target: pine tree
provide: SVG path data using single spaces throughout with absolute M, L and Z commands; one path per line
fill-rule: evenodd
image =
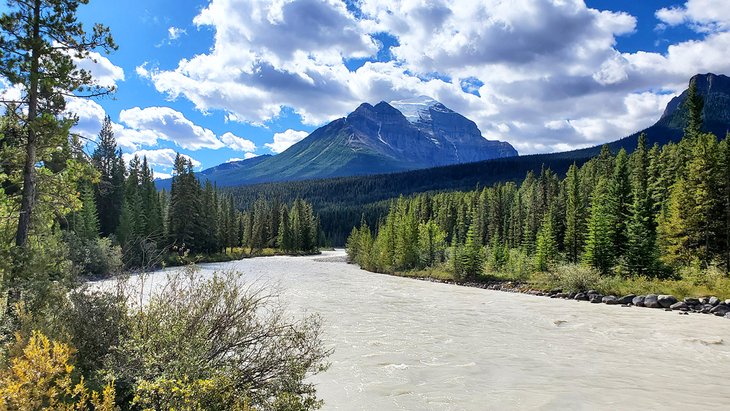
M 95 188 L 95 198 L 100 218 L 100 231 L 103 236 L 107 236 L 115 232 L 119 221 L 124 193 L 124 165 L 120 154 L 117 150 L 117 146 L 110 117 L 106 115 L 99 136 L 99 142 L 92 155 L 92 163 L 99 173 L 99 181 Z
M 687 139 L 692 140 L 700 134 L 702 127 L 702 113 L 704 106 L 704 102 L 702 96 L 697 91 L 696 79 L 692 79 L 690 82 L 686 98 L 684 102 L 684 106 L 686 110 L 686 126 L 684 132 Z
M 614 171 L 608 186 L 608 194 L 606 198 L 608 209 L 608 216 L 611 221 L 612 226 L 611 231 L 613 235 L 612 241 L 614 248 L 614 253 L 615 257 L 622 257 L 626 253 L 627 245 L 627 222 L 630 218 L 631 198 L 631 187 L 628 156 L 625 150 L 621 149 L 615 159 Z
M 474 228 L 471 226 L 467 232 L 466 240 L 463 246 L 457 246 L 454 252 L 454 275 L 457 280 L 473 279 L 481 275 L 484 269 L 484 257 L 482 247 L 478 244 Z
M 143 213 L 146 217 L 143 224 L 140 228 L 142 237 L 147 241 L 157 243 L 161 241 L 163 237 L 163 224 L 162 209 L 158 192 L 155 186 L 153 173 L 145 156 L 143 159 L 141 169 L 140 194 Z
M 536 269 L 540 271 L 547 271 L 550 266 L 556 261 L 558 250 L 554 226 L 554 213 L 552 210 L 545 214 L 545 215 L 537 236 L 536 247 L 536 254 L 535 258 L 536 264 Z
M 636 151 L 631 155 L 630 164 L 632 168 L 632 198 L 631 215 L 627 225 L 627 236 L 626 265 L 630 273 L 638 275 L 654 274 L 657 270 L 656 235 L 654 217 L 652 213 L 653 208 L 648 187 L 648 155 L 646 147 L 646 136 L 641 133 Z
M 580 178 L 577 167 L 574 163 L 569 169 L 567 174 L 566 181 L 567 200 L 566 209 L 566 229 L 564 242 L 569 262 L 577 263 L 583 245 L 585 213 L 583 207 L 583 201 L 581 197 Z
M 685 228 L 689 237 L 689 246 L 693 253 L 704 266 L 708 265 L 713 260 L 716 241 L 715 235 L 721 216 L 717 214 L 718 210 L 717 202 L 719 201 L 717 177 L 718 173 L 718 147 L 716 137 L 711 134 L 702 134 L 695 135 L 693 149 L 687 168 L 684 188 L 687 194 L 688 211 L 684 218 L 686 224 Z
M 610 191 L 606 179 L 602 177 L 596 187 L 592 198 L 591 215 L 588 225 L 588 231 L 583 262 L 590 265 L 604 273 L 608 273 L 613 266 L 615 261 L 615 249 L 613 241 L 615 237 L 615 220 L 611 214 L 612 210 L 609 201 Z
M 690 264 L 692 259 L 692 250 L 690 236 L 688 232 L 688 223 L 685 218 L 691 213 L 691 199 L 689 193 L 686 188 L 686 184 L 683 177 L 676 181 L 672 187 L 668 201 L 666 213 L 661 216 L 658 229 L 659 237 L 659 243 L 662 249 L 662 259 L 665 264 L 676 267 Z
M 24 153 L 23 180 L 15 243 L 18 248 L 26 249 L 36 202 L 40 197 L 37 192 L 37 181 L 38 167 L 51 171 L 45 164 L 44 152 L 49 148 L 55 149 L 69 149 L 68 133 L 75 120 L 66 115 L 66 100 L 70 96 L 82 97 L 105 94 L 113 90 L 99 86 L 89 71 L 77 67 L 77 61 L 83 61 L 93 50 L 100 49 L 108 52 L 116 48 L 108 28 L 97 23 L 90 35 L 85 32 L 82 24 L 77 17 L 78 1 L 8 0 L 5 11 L 0 19 L 1 34 L 0 39 L 0 76 L 13 85 L 21 86 L 24 91 L 22 100 L 14 114 L 21 117 L 22 130 L 25 138 Z
M 80 196 L 82 207 L 80 211 L 75 213 L 72 215 L 73 225 L 73 231 L 77 234 L 80 239 L 88 241 L 98 238 L 99 234 L 99 224 L 96 206 L 94 199 L 92 188 L 87 184 L 82 184 Z
M 278 235 L 277 245 L 279 249 L 287 253 L 293 251 L 292 240 L 292 236 L 289 213 L 288 209 L 286 205 L 284 205 L 281 210 L 280 217 L 280 222 L 278 231 L 279 237 Z M 350 246 L 356 248 L 356 246 L 352 245 Z
M 717 240 L 719 244 L 719 258 L 722 262 L 725 268 L 726 272 L 730 273 L 730 140 L 730 133 L 728 133 L 725 139 L 718 145 L 718 154 L 719 158 L 718 163 L 718 180 L 719 184 L 718 191 L 718 199 L 717 203 L 719 220 L 718 229 Z
M 421 267 L 430 267 L 436 264 L 443 262 L 446 245 L 446 235 L 433 220 L 429 220 L 425 223 L 420 223 L 418 230 L 418 243 L 419 261 Z

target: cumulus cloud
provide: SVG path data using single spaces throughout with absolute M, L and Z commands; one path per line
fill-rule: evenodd
M 522 154 L 581 147 L 619 138 L 652 124 L 662 112 L 662 104 L 685 88 L 689 78 L 698 72 L 730 72 L 730 61 L 726 58 L 730 44 L 723 20 L 729 13 L 701 14 L 701 10 L 724 10 L 730 1 L 688 0 L 683 7 L 656 12 L 665 24 L 693 23 L 712 28 L 703 39 L 674 44 L 664 53 L 638 52 L 622 53 L 616 49 L 617 38 L 636 31 L 636 18 L 626 13 L 592 9 L 581 0 L 518 0 L 507 2 L 499 0 L 363 0 L 346 5 L 339 0 L 211 0 L 192 23 L 216 30 L 211 51 L 182 59 L 174 68 L 139 66 L 136 73 L 150 80 L 156 89 L 170 98 L 186 98 L 200 111 L 223 110 L 228 120 L 261 124 L 274 120 L 285 106 L 293 109 L 307 125 L 317 125 L 345 115 L 362 102 L 388 101 L 428 94 L 475 121 L 487 138 L 510 141 Z M 307 134 L 289 130 L 265 145 L 277 154 Z M 377 38 L 385 33 L 395 40 L 389 51 Z M 391 61 L 375 61 L 379 53 L 392 56 Z M 353 71 L 347 67 L 355 59 L 362 59 Z
M 141 158 L 146 157 L 148 162 L 151 166 L 158 166 L 167 169 L 173 168 L 177 153 L 174 149 L 167 148 L 162 149 L 146 150 L 140 150 L 130 153 L 125 153 L 122 155 L 125 162 L 128 163 L 135 155 Z M 188 155 L 184 154 L 180 154 L 183 158 L 190 160 L 195 168 L 201 167 L 202 163 Z
M 150 107 L 143 109 L 136 107 L 119 112 L 119 118 L 122 123 L 133 130 L 152 133 L 158 138 L 173 142 L 184 149 L 197 150 L 202 148 L 217 149 L 224 147 L 224 145 L 211 130 L 198 126 L 188 119 L 181 113 L 169 107 Z
M 68 98 L 66 104 L 66 113 L 78 116 L 78 123 L 73 127 L 71 131 L 78 134 L 87 139 L 95 141 L 101 129 L 106 113 L 103 107 L 93 100 L 80 98 Z
M 284 132 L 274 134 L 272 143 L 266 143 L 265 146 L 269 148 L 272 152 L 276 153 L 280 153 L 284 151 L 294 144 L 300 141 L 306 137 L 309 133 L 305 131 L 298 131 L 291 129 L 289 129 Z
M 88 57 L 81 59 L 74 59 L 77 67 L 88 71 L 99 85 L 105 87 L 111 87 L 116 86 L 117 82 L 125 80 L 124 70 L 120 67 L 115 65 L 106 57 L 96 52 L 90 52 Z
M 229 132 L 227 132 L 220 137 L 221 141 L 230 148 L 239 151 L 248 152 L 252 152 L 256 150 L 256 146 L 254 142 L 237 136 Z
M 661 28 L 686 24 L 695 31 L 703 33 L 725 31 L 730 28 L 730 2 L 723 0 L 688 0 L 684 5 L 658 9 L 655 14 L 656 18 L 663 22 Z
M 243 160 L 242 158 L 234 157 L 233 158 L 229 158 L 226 162 L 228 163 L 241 161 Z
M 249 159 L 254 158 L 259 156 L 260 155 L 255 153 L 249 152 L 248 152 L 244 154 L 244 159 Z

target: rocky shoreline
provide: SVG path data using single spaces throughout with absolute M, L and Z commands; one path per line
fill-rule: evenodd
M 692 313 L 712 315 L 730 319 L 730 299 L 722 300 L 714 296 L 695 298 L 687 297 L 680 301 L 675 297 L 671 295 L 656 294 L 640 295 L 630 294 L 619 297 L 612 295 L 604 295 L 592 289 L 585 292 L 565 292 L 561 289 L 554 289 L 547 291 L 534 289 L 524 284 L 513 282 L 457 282 L 445 280 L 441 280 L 425 277 L 407 277 L 421 280 L 499 291 L 526 294 L 545 297 L 581 301 L 597 304 L 615 305 L 623 307 L 641 307 L 657 309 L 662 309 L 666 311 L 675 311 L 682 315 L 688 315 Z

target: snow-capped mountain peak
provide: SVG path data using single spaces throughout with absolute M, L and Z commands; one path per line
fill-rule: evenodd
M 430 110 L 433 108 L 440 107 L 446 108 L 440 103 L 431 97 L 425 96 L 420 96 L 418 97 L 408 99 L 391 101 L 389 104 L 403 114 L 410 123 L 427 122 L 431 120 Z

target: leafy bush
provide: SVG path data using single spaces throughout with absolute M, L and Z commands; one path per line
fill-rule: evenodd
M 590 289 L 601 289 L 602 278 L 600 272 L 594 268 L 582 265 L 570 264 L 565 264 L 557 267 L 554 273 L 557 280 L 557 286 L 568 292 L 577 292 L 586 291 Z
M 82 275 L 101 276 L 107 276 L 121 271 L 123 267 L 122 256 L 122 251 L 120 246 L 113 244 L 112 240 L 108 238 L 97 238 L 88 240 L 84 240 L 78 237 L 73 231 L 64 232 L 64 239 L 68 246 L 69 252 L 69 258 L 72 262 L 76 272 Z
M 134 386 L 134 395 L 138 404 L 150 404 L 165 396 L 178 383 L 188 390 L 202 390 L 204 381 L 227 382 L 215 384 L 214 398 L 249 398 L 251 406 L 259 410 L 276 409 L 275 403 L 286 397 L 291 404 L 295 398 L 301 410 L 316 409 L 322 404 L 316 397 L 315 386 L 305 381 L 306 376 L 326 370 L 325 358 L 330 354 L 322 345 L 320 319 L 314 315 L 295 322 L 287 317 L 274 296 L 260 288 L 242 285 L 239 273 L 217 273 L 207 280 L 190 268 L 170 276 L 164 284 L 158 284 L 151 292 L 143 277 L 136 277 L 121 288 L 122 300 L 135 302 L 129 315 L 129 334 L 123 338 L 108 362 L 108 372 L 117 378 L 120 387 Z
M 82 377 L 74 382 L 73 374 L 74 368 L 70 361 L 73 350 L 69 345 L 50 340 L 42 333 L 34 331 L 26 343 L 18 333 L 16 344 L 21 349 L 20 353 L 10 358 L 10 367 L 0 374 L 0 410 L 14 410 L 29 411 L 42 409 L 55 410 L 83 410 L 112 411 L 117 409 L 114 404 L 115 393 L 113 383 L 109 383 L 101 392 L 89 392 Z

